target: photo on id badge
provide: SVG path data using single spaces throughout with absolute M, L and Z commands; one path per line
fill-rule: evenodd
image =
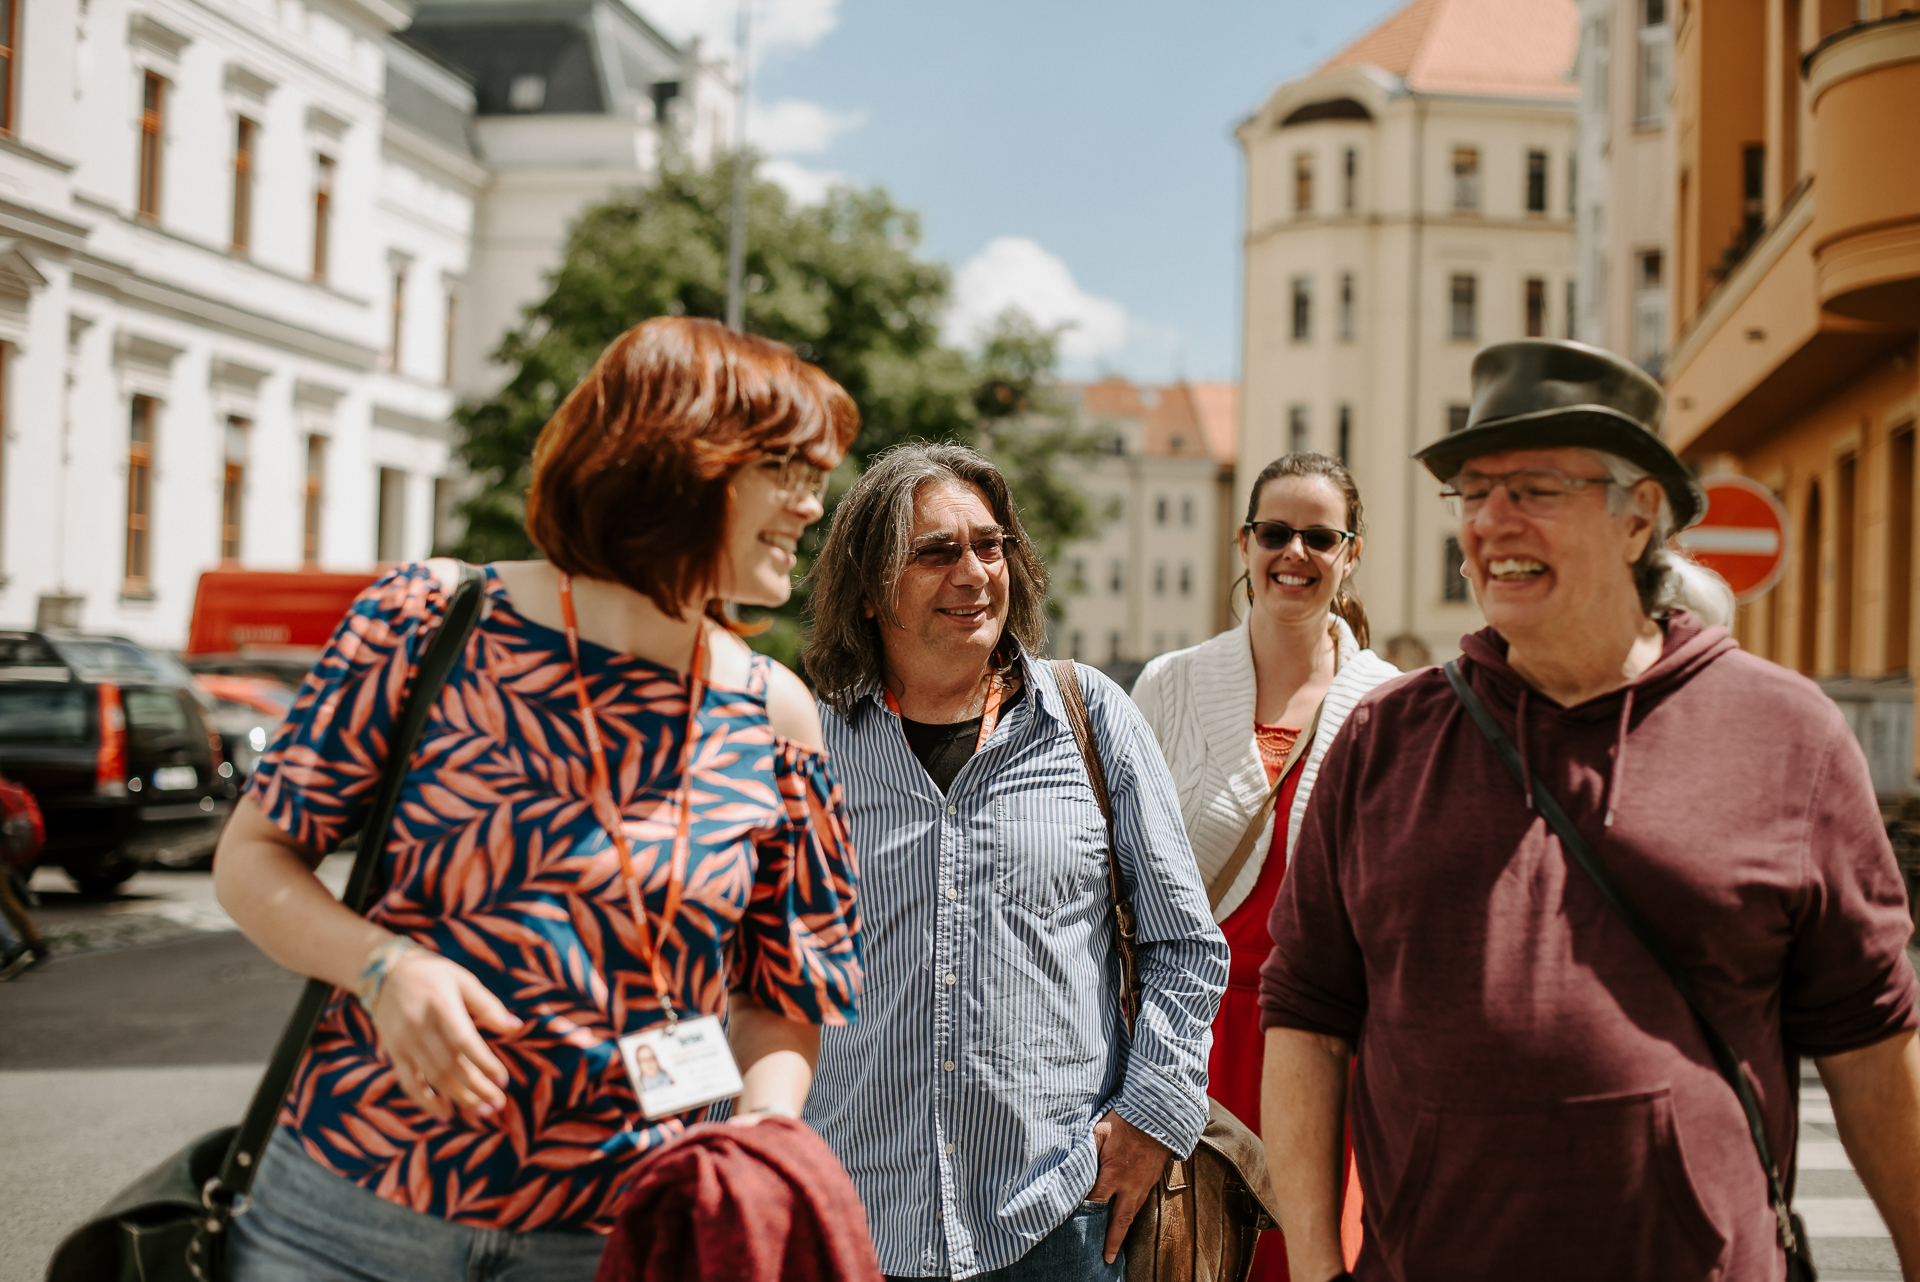
M 656 1120 L 741 1094 L 744 1085 L 718 1017 L 710 1015 L 621 1037 L 617 1043 L 631 1083 L 646 1119 Z

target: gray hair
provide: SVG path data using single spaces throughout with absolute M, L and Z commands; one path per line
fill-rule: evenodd
M 1632 570 L 1643 613 L 1656 619 L 1677 608 L 1687 610 L 1709 626 L 1731 626 L 1736 601 L 1730 586 L 1716 573 L 1667 545 L 1676 532 L 1672 506 L 1663 486 L 1650 540 Z M 1614 484 L 1608 488 L 1608 508 L 1617 516 L 1633 509 L 1633 492 L 1639 482 L 1652 478 L 1648 471 L 1623 457 L 1598 450 L 1587 451 L 1605 468 Z
M 978 490 L 1012 543 L 1008 550 L 1009 606 L 1005 632 L 1033 653 L 1044 648 L 1047 571 L 1027 540 L 1006 480 L 994 464 L 972 449 L 956 444 L 910 443 L 896 446 L 875 457 L 837 506 L 823 547 L 808 574 L 807 635 L 802 657 L 806 673 L 827 705 L 849 719 L 862 695 L 881 683 L 885 665 L 879 627 L 898 626 L 897 590 L 910 562 L 916 498 L 927 486 L 948 481 Z M 1012 662 L 1011 655 L 997 655 L 1003 666 Z

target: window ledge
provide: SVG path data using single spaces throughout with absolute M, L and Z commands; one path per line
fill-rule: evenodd
M 157 599 L 154 591 L 148 586 L 131 583 L 125 583 L 119 594 L 119 600 L 124 603 L 151 602 Z

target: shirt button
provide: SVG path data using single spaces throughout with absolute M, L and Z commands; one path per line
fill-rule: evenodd
M 957 815 L 957 806 L 950 805 L 947 810 L 947 815 L 952 816 Z
M 945 1061 L 943 1066 L 945 1071 L 949 1072 L 953 1072 L 956 1066 L 955 1061 L 950 1059 Z
M 957 984 L 957 974 L 949 972 L 945 975 L 944 982 L 949 986 Z
M 950 886 L 944 890 L 945 897 L 950 900 L 958 900 L 959 894 L 957 888 Z
M 944 1147 L 945 1154 L 952 1155 L 955 1151 L 955 1147 L 952 1143 L 947 1143 Z

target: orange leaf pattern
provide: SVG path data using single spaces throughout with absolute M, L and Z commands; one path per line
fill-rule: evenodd
M 616 852 L 588 806 L 589 770 L 563 634 L 520 616 L 489 568 L 489 609 L 432 711 L 410 769 L 368 917 L 463 964 L 526 1023 L 513 1035 L 483 1034 L 510 1072 L 506 1105 L 494 1117 L 434 1121 L 400 1091 L 365 1012 L 343 994 L 327 1009 L 280 1119 L 318 1162 L 391 1202 L 478 1228 L 606 1231 L 639 1155 L 677 1136 L 697 1114 L 650 1124 L 641 1115 L 618 1056 L 615 1039 L 663 1019 L 648 967 L 639 957 Z M 581 657 L 611 776 L 679 1010 L 718 1014 L 735 988 L 787 1017 L 822 1024 L 853 1023 L 862 978 L 856 871 L 839 786 L 824 755 L 777 738 L 766 718 L 767 659 L 754 658 L 748 690 L 706 689 L 697 725 L 689 788 L 693 842 L 680 915 L 661 929 L 683 756 L 688 685 L 677 672 L 582 641 Z M 347 613 L 250 783 L 253 798 L 271 821 L 318 851 L 331 851 L 362 825 L 413 670 L 444 611 L 444 595 L 427 567 L 411 564 L 374 583 Z

